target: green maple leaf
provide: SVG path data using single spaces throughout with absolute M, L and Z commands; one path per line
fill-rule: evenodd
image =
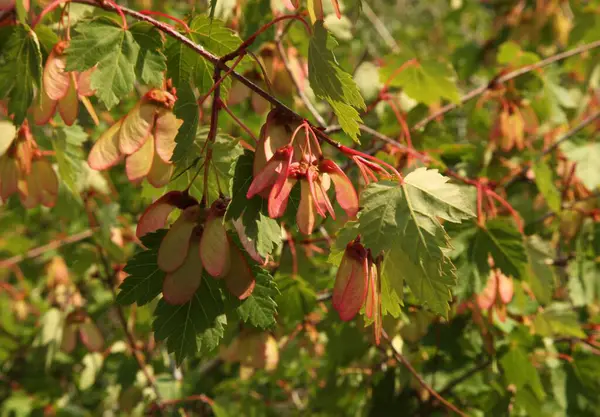
M 375 255 L 383 252 L 385 256 L 382 271 L 382 287 L 392 291 L 382 301 L 384 309 L 392 314 L 398 314 L 398 309 L 393 304 L 402 300 L 402 288 L 405 281 L 417 298 L 439 314 L 446 315 L 451 297 L 450 288 L 456 281 L 454 267 L 445 253 L 449 249 L 448 238 L 438 218 L 454 222 L 458 222 L 473 216 L 473 200 L 470 193 L 455 184 L 447 183 L 448 179 L 433 170 L 419 169 L 406 176 L 404 185 L 392 182 L 371 183 L 361 195 L 361 210 L 358 221 L 358 231 L 364 245 L 372 250 Z
M 239 143 L 239 140 L 219 131 L 214 142 L 210 146 L 212 153 L 208 171 L 207 203 L 210 204 L 219 198 L 220 194 L 229 195 L 229 189 L 228 185 L 232 174 L 230 170 L 239 156 L 243 153 L 243 149 Z M 203 194 L 204 184 L 203 176 L 205 171 L 205 153 L 201 152 L 207 139 L 208 129 L 204 128 L 198 130 L 195 140 L 185 156 L 176 165 L 175 176 L 180 176 L 169 183 L 165 190 L 180 190 L 186 187 L 193 180 L 190 190 L 190 194 L 200 200 Z M 201 174 L 195 176 L 199 169 Z
M 161 299 L 155 309 L 153 327 L 155 338 L 159 341 L 166 341 L 168 353 L 174 353 L 177 364 L 181 364 L 184 358 L 199 353 L 206 353 L 216 348 L 223 336 L 227 322 L 222 293 L 218 281 L 204 273 L 201 284 L 191 300 L 182 305 L 172 305 Z
M 243 155 L 239 157 L 235 166 L 230 184 L 230 192 L 231 200 L 226 213 L 226 219 L 241 219 L 243 225 L 247 236 L 253 243 L 257 251 L 261 256 L 265 257 L 273 252 L 277 246 L 281 246 L 281 227 L 275 219 L 271 219 L 268 215 L 267 208 L 267 201 L 258 195 L 250 199 L 245 198 L 253 178 L 253 154 L 247 150 Z
M 557 213 L 561 211 L 561 196 L 559 191 L 554 182 L 554 176 L 550 167 L 542 158 L 533 163 L 532 167 L 535 175 L 535 182 L 540 192 L 544 197 L 550 209 Z
M 277 305 L 275 298 L 279 293 L 274 279 L 265 271 L 259 268 L 254 268 L 254 272 L 256 279 L 255 287 L 252 293 L 249 297 L 242 301 L 235 299 L 226 293 L 233 301 L 236 313 L 242 321 L 247 322 L 256 327 L 264 329 L 272 327 L 276 323 Z
M 397 70 L 410 59 L 414 58 L 414 56 L 404 55 L 392 55 L 386 57 L 384 60 L 386 64 L 380 70 L 380 81 L 389 85 L 402 88 L 404 93 L 415 100 L 428 105 L 434 104 L 442 99 L 446 99 L 457 104 L 460 100 L 460 96 L 455 82 L 456 76 L 452 67 L 448 64 L 432 60 L 418 60 L 418 64 L 408 66 L 398 73 Z
M 133 36 L 133 37 L 140 47 L 140 49 L 135 69 L 137 77 L 143 81 L 147 85 L 158 88 L 162 87 L 164 78 L 164 73 L 167 69 L 166 58 L 162 51 L 164 44 L 164 40 L 160 32 L 153 26 L 145 22 L 138 22 L 128 28 Z
M 314 32 L 309 45 L 308 59 L 310 84 L 316 96 L 327 101 L 333 109 L 343 130 L 358 143 L 359 125 L 362 121 L 357 109 L 365 110 L 366 108 L 363 98 L 360 93 L 359 89 L 351 75 L 343 70 L 337 62 L 332 50 L 337 44 L 334 38 L 328 35 L 322 21 L 316 21 L 314 28 Z
M 472 257 L 475 261 L 480 274 L 486 278 L 490 268 L 488 262 L 488 255 L 492 256 L 495 267 L 500 269 L 505 274 L 520 279 L 526 276 L 529 261 L 523 241 L 523 237 L 516 227 L 510 220 L 500 218 L 487 221 L 484 227 L 479 227 L 471 244 Z
M 82 165 L 84 158 L 82 144 L 87 141 L 88 137 L 84 130 L 80 126 L 74 125 L 70 127 L 66 126 L 62 127 L 58 132 L 57 137 L 51 142 L 54 149 L 60 175 L 66 186 L 73 194 L 75 198 L 80 199 L 80 190 L 77 184 L 77 180 L 83 174 Z
M 176 40 L 170 40 L 167 45 L 167 76 L 173 80 L 173 84 L 178 90 L 178 99 L 174 111 L 178 118 L 184 121 L 176 139 L 177 145 L 173 157 L 173 161 L 180 161 L 188 152 L 195 137 L 199 121 L 197 100 L 194 94 L 194 88 L 197 88 L 201 95 L 207 92 L 213 85 L 213 75 L 214 69 L 211 63 L 186 45 Z M 190 24 L 190 31 L 188 36 L 197 44 L 216 55 L 221 56 L 235 50 L 242 42 L 240 38 L 221 21 L 217 19 L 211 20 L 208 16 L 200 15 L 194 18 Z M 221 95 L 224 100 L 232 81 L 228 78 L 221 83 Z M 241 70 L 246 60 L 245 58 L 237 69 Z
M 83 71 L 98 65 L 91 77 L 91 87 L 96 90 L 96 95 L 109 109 L 116 105 L 128 94 L 133 90 L 135 79 L 135 68 L 140 47 L 136 42 L 132 33 L 115 24 L 112 20 L 105 17 L 79 23 L 75 28 L 76 34 L 72 39 L 67 52 L 67 71 Z
M 532 389 L 536 396 L 541 400 L 546 396 L 537 370 L 532 363 L 523 349 L 517 346 L 513 346 L 500 360 L 506 380 L 514 385 L 519 390 L 526 386 Z
M 0 98 L 8 98 L 8 113 L 14 115 L 14 123 L 19 126 L 25 119 L 29 108 L 33 102 L 34 96 L 34 89 L 40 87 L 42 74 L 42 56 L 38 39 L 36 33 L 26 25 L 20 24 L 3 29 L 0 33 L 0 57 Z
M 162 291 L 163 282 L 166 274 L 157 266 L 157 256 L 159 247 L 167 231 L 166 229 L 161 229 L 153 233 L 149 234 L 141 238 L 142 243 L 146 249 L 139 252 L 132 258 L 128 262 L 123 271 L 129 274 L 121 284 L 119 288 L 120 292 L 117 296 L 117 302 L 123 305 L 127 305 L 135 303 L 140 306 L 148 303 L 158 296 Z
M 590 142 L 580 146 L 575 145 L 573 142 L 568 141 L 563 143 L 560 147 L 570 161 L 576 163 L 575 172 L 576 175 L 588 189 L 593 190 L 600 186 L 600 170 L 598 170 L 598 160 L 600 160 L 600 143 L 596 142 Z
M 571 306 L 565 303 L 555 303 L 536 315 L 533 324 L 536 334 L 545 337 L 566 337 L 585 338 L 586 335 L 581 328 L 576 312 L 572 310 Z

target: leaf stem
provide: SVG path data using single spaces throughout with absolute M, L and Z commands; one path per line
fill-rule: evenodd
M 403 364 L 408 370 L 417 380 L 422 387 L 445 406 L 449 410 L 457 414 L 462 417 L 467 417 L 467 415 L 460 410 L 454 405 L 449 402 L 433 389 L 416 370 L 412 365 L 393 345 L 386 332 L 382 331 L 383 338 L 387 341 L 395 359 Z M 380 350 L 386 354 L 386 348 L 380 345 Z

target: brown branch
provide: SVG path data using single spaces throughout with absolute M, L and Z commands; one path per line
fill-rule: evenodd
M 82 232 L 62 238 L 56 239 L 45 245 L 34 248 L 23 254 L 14 256 L 0 261 L 0 268 L 9 268 L 25 260 L 37 257 L 49 251 L 57 249 L 65 245 L 83 240 L 92 236 L 94 229 L 89 229 Z
M 444 106 L 437 111 L 421 120 L 413 126 L 412 130 L 421 130 L 432 121 L 439 117 L 489 90 L 493 89 L 499 85 L 530 72 L 544 67 L 559 61 L 591 50 L 600 47 L 600 40 L 598 40 L 549 57 L 538 62 L 510 72 L 506 74 L 495 77 L 487 84 L 474 89 L 461 97 L 458 104 L 451 103 Z
M 220 74 L 221 70 L 216 66 L 214 70 L 213 79 L 215 84 L 211 114 L 210 125 L 206 143 L 208 146 L 206 150 L 203 195 L 203 202 L 208 204 L 208 188 L 209 172 L 212 155 L 212 144 L 216 139 L 218 128 L 218 122 L 219 112 L 221 108 L 220 87 L 219 81 L 221 80 Z
M 432 388 L 416 370 L 408 360 L 398 351 L 396 349 L 391 342 L 387 333 L 383 330 L 382 336 L 388 343 L 391 349 L 396 360 L 402 363 L 408 370 L 417 380 L 423 388 L 439 401 L 449 410 L 463 417 L 467 417 L 467 415 L 461 411 L 455 406 L 449 402 L 445 399 Z M 381 346 L 380 350 L 386 354 L 385 347 Z
M 218 69 L 225 72 L 230 71 L 230 67 L 223 62 L 220 58 L 205 49 L 186 36 L 180 33 L 173 27 L 165 23 L 127 7 L 119 6 L 119 8 L 124 14 L 137 20 L 146 22 L 152 25 L 167 35 L 187 46 Z M 239 81 L 260 96 L 292 117 L 301 120 L 302 117 L 279 100 L 238 72 L 232 71 L 231 76 Z M 106 2 L 99 3 L 94 0 L 72 0 L 72 2 L 100 8 L 109 11 L 117 12 L 117 8 L 113 5 Z

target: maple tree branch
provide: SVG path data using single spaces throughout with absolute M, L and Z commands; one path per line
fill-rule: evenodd
M 200 45 L 196 44 L 193 40 L 187 37 L 168 24 L 157 20 L 152 17 L 139 12 L 124 6 L 117 6 L 124 14 L 137 20 L 146 22 L 152 25 L 162 32 L 187 46 L 199 55 L 221 71 L 227 72 L 232 69 L 217 56 L 210 52 Z M 239 81 L 260 96 L 292 117 L 296 119 L 303 120 L 301 116 L 275 97 L 238 72 L 232 71 L 231 76 Z M 97 7 L 109 11 L 118 12 L 117 7 L 110 3 L 99 3 L 94 0 L 71 0 L 72 2 Z
M 0 268 L 9 268 L 25 260 L 37 257 L 49 251 L 57 249 L 65 245 L 83 240 L 92 236 L 94 229 L 90 229 L 62 238 L 55 239 L 47 244 L 34 248 L 23 254 L 14 256 L 0 261 Z
M 221 79 L 220 74 L 221 70 L 216 66 L 214 71 L 213 78 L 215 84 L 211 114 L 210 125 L 206 143 L 207 146 L 206 153 L 204 171 L 203 202 L 208 203 L 208 188 L 209 172 L 212 155 L 212 145 L 216 139 L 218 128 L 218 119 L 221 106 L 221 100 L 220 95 L 221 91 L 220 84 Z
M 365 16 L 373 26 L 374 28 L 392 52 L 396 53 L 400 52 L 400 48 L 398 44 L 389 31 L 385 25 L 374 12 L 367 2 L 362 2 L 362 10 Z
M 394 358 L 405 366 L 408 370 L 417 380 L 422 387 L 445 406 L 446 408 L 462 417 L 467 417 L 467 415 L 461 411 L 454 405 L 449 402 L 433 389 L 416 370 L 404 355 L 401 354 L 393 345 L 389 337 L 385 331 L 382 331 L 382 336 L 387 342 L 392 351 Z M 386 353 L 385 347 L 380 346 L 380 350 L 385 353 Z
M 427 124 L 448 112 L 457 108 L 461 105 L 482 94 L 489 90 L 493 89 L 499 85 L 525 74 L 573 56 L 581 54 L 596 48 L 600 47 L 600 40 L 598 40 L 563 52 L 549 57 L 538 62 L 495 77 L 487 84 L 474 89 L 462 96 L 458 104 L 451 103 L 444 106 L 435 112 L 429 115 L 414 125 L 411 130 L 422 130 Z

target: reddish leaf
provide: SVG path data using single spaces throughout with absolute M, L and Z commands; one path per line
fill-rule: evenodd
M 278 190 L 274 187 L 272 188 L 269 196 L 268 205 L 269 216 L 272 218 L 277 218 L 282 216 L 285 212 L 287 206 L 288 200 L 290 193 L 297 181 L 296 179 L 292 178 L 287 178 L 283 186 L 279 191 L 277 196 L 275 196 Z
M 245 231 L 245 229 L 241 219 L 233 220 L 233 224 L 237 232 L 241 242 L 243 246 L 246 251 L 251 257 L 255 261 L 262 265 L 266 262 L 258 253 L 252 241 L 248 237 Z
M 242 300 L 250 296 L 254 289 L 255 285 L 255 278 L 247 261 L 238 247 L 230 242 L 231 267 L 228 274 L 224 277 L 227 288 L 230 292 L 239 299 Z
M 350 180 L 337 164 L 330 160 L 323 160 L 321 163 L 320 169 L 324 172 L 328 173 L 332 181 L 333 181 L 336 193 L 336 199 L 338 203 L 346 213 L 349 218 L 352 219 L 357 215 L 359 205 L 358 196 L 354 187 Z
M 223 217 L 210 216 L 205 223 L 200 242 L 200 256 L 204 267 L 210 275 L 217 278 L 221 278 L 228 274 L 231 266 L 230 248 L 229 239 L 222 221 Z
M 368 264 L 366 250 L 358 243 L 350 243 L 346 249 L 336 276 L 333 293 L 333 306 L 337 311 L 342 321 L 350 321 L 360 310 L 364 303 L 367 294 L 368 270 Z
M 61 345 L 60 349 L 66 353 L 71 353 L 75 348 L 77 344 L 78 329 L 79 325 L 77 324 L 68 324 L 64 327 L 63 331 Z
M 136 236 L 140 238 L 145 235 L 165 227 L 168 217 L 176 207 L 175 201 L 177 197 L 182 194 L 180 191 L 170 191 L 158 199 L 153 204 L 149 205 L 141 216 L 138 223 L 136 231 Z
M 18 189 L 18 185 L 19 171 L 17 163 L 15 159 L 4 156 L 0 158 L 0 197 L 3 201 L 7 200 L 9 196 L 16 192 Z
M 137 103 L 134 107 L 125 117 L 122 124 L 119 141 L 119 148 L 122 153 L 129 155 L 140 149 L 145 142 L 151 136 L 151 132 L 155 122 L 155 115 L 158 110 L 157 106 L 151 102 L 142 100 L 141 102 Z
M 61 53 L 64 48 L 63 43 L 58 43 L 50 54 L 45 65 L 43 76 L 43 86 L 49 98 L 56 101 L 62 99 L 68 92 L 70 81 L 69 73 L 65 72 L 66 62 L 66 56 Z
M 477 302 L 480 308 L 484 310 L 489 308 L 495 303 L 497 291 L 497 279 L 495 271 L 492 271 L 487 281 L 486 287 L 484 289 L 482 293 L 477 296 Z
M 121 158 L 121 154 L 119 148 L 119 135 L 123 121 L 119 121 L 112 126 L 100 136 L 92 148 L 88 157 L 88 164 L 92 169 L 99 170 L 105 170 L 117 164 Z
M 275 158 L 272 158 L 260 172 L 254 176 L 254 178 L 249 188 L 246 196 L 249 199 L 253 197 L 275 183 L 283 165 L 282 161 Z
M 99 329 L 95 323 L 91 319 L 87 318 L 84 322 L 79 325 L 79 330 L 80 338 L 82 342 L 86 347 L 89 351 L 96 352 L 101 351 L 104 346 L 104 339 Z
M 193 206 L 184 210 L 171 227 L 163 239 L 159 248 L 157 262 L 160 269 L 166 272 L 173 272 L 181 266 L 187 256 L 190 244 L 190 238 L 197 225 L 197 221 L 200 214 L 200 206 Z
M 91 86 L 91 75 L 96 70 L 95 66 L 79 74 L 77 81 L 77 88 L 79 96 L 89 97 L 95 95 L 95 90 Z
M 154 144 L 152 140 L 147 140 L 140 149 L 126 158 L 126 170 L 127 176 L 130 181 L 136 181 L 142 179 L 149 173 L 153 163 L 154 157 Z
M 171 111 L 166 109 L 161 109 L 157 118 L 154 133 L 156 145 L 156 152 L 164 162 L 170 162 L 176 144 L 175 141 L 175 137 L 177 136 L 179 129 L 183 123 L 183 120 L 177 119 Z
M 71 126 L 76 121 L 78 113 L 79 102 L 75 82 L 75 77 L 73 73 L 69 74 L 69 78 L 71 81 L 69 84 L 68 90 L 64 97 L 58 101 L 58 109 L 61 116 L 66 125 Z
M 58 103 L 58 101 L 52 100 L 46 93 L 44 89 L 41 89 L 40 92 L 41 96 L 36 100 L 36 104 L 33 108 L 33 113 L 34 121 L 36 125 L 45 125 L 55 114 Z
M 314 228 L 315 222 L 315 218 L 314 205 L 308 182 L 302 179 L 301 184 L 301 198 L 299 207 L 296 218 L 300 232 L 307 235 L 311 234 Z
M 189 301 L 200 286 L 201 282 L 203 268 L 201 260 L 199 256 L 199 243 L 197 239 L 194 239 L 190 246 L 183 264 L 176 270 L 166 275 L 163 284 L 163 298 L 170 304 L 178 305 L 183 304 Z
M 502 273 L 498 270 L 498 291 L 499 297 L 503 304 L 509 304 L 513 297 L 514 291 L 513 280 Z
M 151 169 L 147 175 L 147 180 L 153 187 L 158 188 L 165 187 L 163 186 L 167 185 L 171 177 L 173 170 L 173 164 L 164 162 L 158 155 L 155 151 L 154 155 Z
M 45 206 L 50 207 L 54 206 L 55 201 L 58 194 L 59 185 L 57 175 L 49 162 L 45 159 L 39 159 L 32 164 L 32 168 L 31 175 L 35 181 L 37 181 L 40 185 L 41 193 L 40 202 Z

